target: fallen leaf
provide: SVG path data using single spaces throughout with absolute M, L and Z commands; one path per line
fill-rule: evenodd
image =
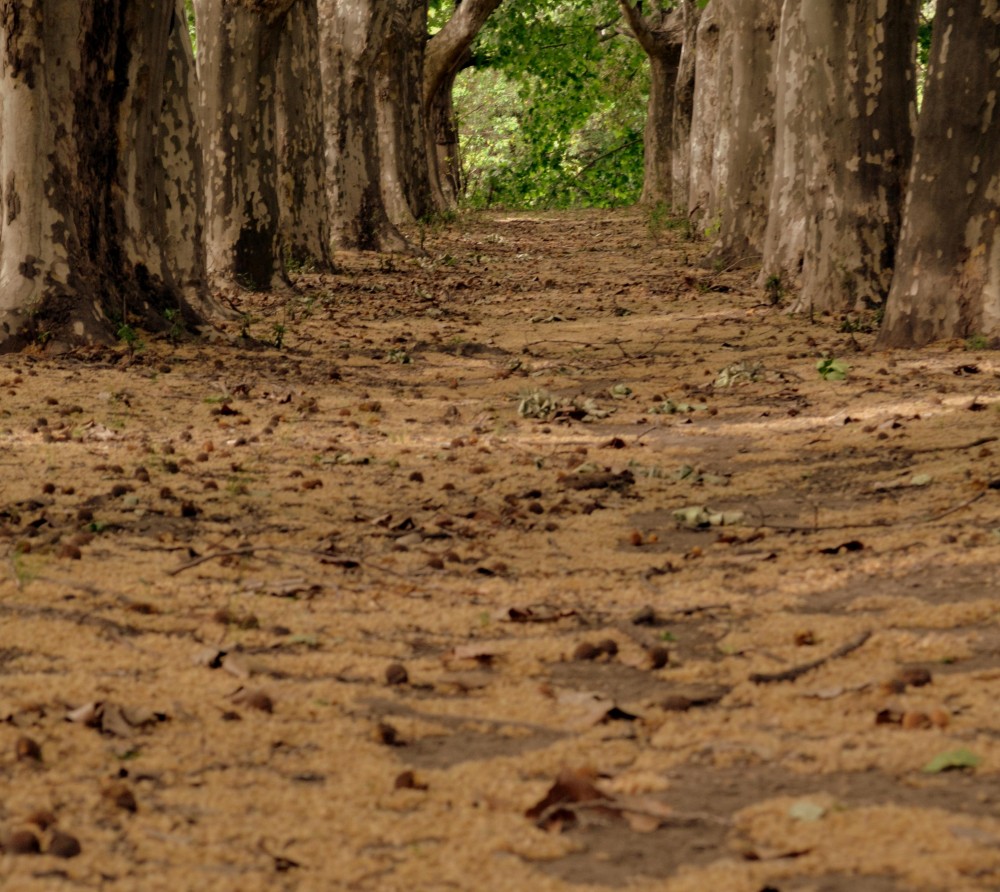
M 976 767 L 982 762 L 982 758 L 976 755 L 969 750 L 964 748 L 948 751 L 939 754 L 932 759 L 921 769 L 923 773 L 933 774 L 951 770 L 971 769 Z

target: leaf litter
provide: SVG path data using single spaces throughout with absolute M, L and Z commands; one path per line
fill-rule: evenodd
M 702 289 L 690 243 L 644 242 L 641 215 L 600 213 L 469 218 L 427 236 L 427 245 L 467 287 L 448 287 L 433 264 L 341 256 L 339 274 L 303 274 L 291 292 L 237 295 L 250 340 L 231 322 L 231 345 L 145 339 L 143 351 L 97 346 L 57 358 L 35 353 L 0 358 L 0 447 L 9 468 L 0 492 L 0 732 L 9 765 L 0 844 L 24 831 L 23 851 L 49 851 L 53 833 L 21 819 L 47 809 L 72 838 L 60 867 L 79 885 L 210 887 L 224 874 L 246 889 L 340 878 L 346 886 L 483 888 L 484 869 L 514 888 L 569 890 L 580 876 L 609 878 L 638 890 L 782 887 L 792 860 L 800 882 L 829 883 L 848 859 L 858 876 L 894 875 L 908 888 L 989 888 L 1000 754 L 994 704 L 1000 691 L 995 524 L 997 362 L 992 352 L 945 345 L 911 353 L 877 352 L 864 332 L 847 341 L 836 328 L 763 308 L 745 272 L 724 272 Z M 8 846 L 9 882 L 29 891 L 48 887 Z M 817 821 L 789 819 L 792 802 L 837 803 Z M 562 282 L 537 295 L 519 282 Z

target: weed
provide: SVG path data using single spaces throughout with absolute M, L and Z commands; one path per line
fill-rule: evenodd
M 785 291 L 780 274 L 771 274 L 765 282 L 765 291 L 769 301 L 772 306 L 780 306 L 783 302 Z
M 408 352 L 401 348 L 392 348 L 387 352 L 386 361 L 401 364 L 409 364 L 412 362 L 412 358 Z
M 647 224 L 650 236 L 653 240 L 658 240 L 668 231 L 676 232 L 685 240 L 691 241 L 695 238 L 696 233 L 690 218 L 686 215 L 674 215 L 670 207 L 664 202 L 660 201 L 650 207 L 647 216 Z
M 845 380 L 849 370 L 848 364 L 838 359 L 828 357 L 818 360 L 816 368 L 821 377 L 825 380 Z
M 250 326 L 258 320 L 250 314 L 246 313 L 241 315 L 240 320 L 240 337 L 244 339 L 250 339 Z
M 184 331 L 180 310 L 174 308 L 164 309 L 164 317 L 168 324 L 167 337 L 171 344 L 176 346 L 183 335 Z
M 989 348 L 989 340 L 984 336 L 980 334 L 969 336 L 965 343 L 965 349 L 968 351 L 981 351 Z
M 722 221 L 721 216 L 717 216 L 711 221 L 710 221 L 703 231 L 703 233 L 706 239 L 712 240 L 718 236 L 721 232 Z
M 272 342 L 275 348 L 279 350 L 283 349 L 283 344 L 286 328 L 284 324 L 280 323 L 274 323 L 272 330 Z
M 145 347 L 144 343 L 138 333 L 132 326 L 127 323 L 123 323 L 117 328 L 116 335 L 118 339 L 126 345 L 130 353 L 140 352 Z

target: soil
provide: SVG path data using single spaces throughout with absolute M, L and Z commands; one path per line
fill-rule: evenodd
M 336 274 L 300 272 L 287 292 L 231 295 L 238 313 L 223 330 L 196 340 L 139 333 L 139 343 L 0 359 L 0 876 L 8 889 L 699 890 L 810 892 L 997 889 L 1000 885 L 1000 609 L 996 596 L 1000 563 L 1000 364 L 995 353 L 955 342 L 913 352 L 876 351 L 869 319 L 792 318 L 750 271 L 702 267 L 704 248 L 637 212 L 471 216 L 421 233 L 426 257 L 340 256 Z

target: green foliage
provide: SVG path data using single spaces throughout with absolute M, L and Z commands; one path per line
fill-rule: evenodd
M 618 206 L 635 202 L 642 187 L 642 141 L 649 76 L 644 53 L 634 42 L 617 33 L 620 13 L 614 0 L 525 0 L 501 6 L 480 36 L 475 52 L 476 67 L 460 74 L 454 96 L 460 130 L 469 204 L 478 207 L 494 205 L 524 207 Z
M 849 366 L 841 360 L 832 358 L 824 358 L 817 362 L 817 371 L 824 380 L 833 381 L 845 380 L 849 371 Z

